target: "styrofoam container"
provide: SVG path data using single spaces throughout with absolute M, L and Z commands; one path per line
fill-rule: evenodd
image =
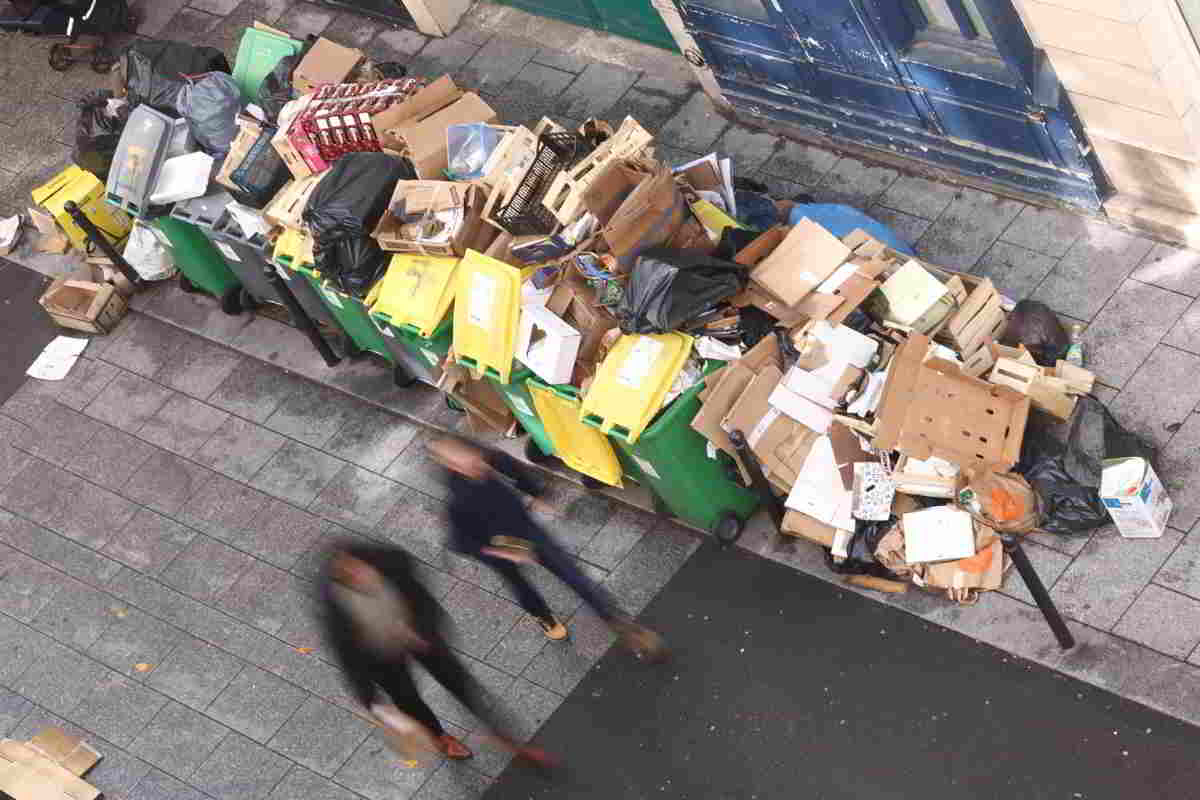
M 203 152 L 194 152 L 167 159 L 163 165 L 154 189 L 150 196 L 150 202 L 155 205 L 163 205 L 203 196 L 207 190 L 214 163 L 213 157 Z

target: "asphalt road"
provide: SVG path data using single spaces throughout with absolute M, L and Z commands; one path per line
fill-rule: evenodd
M 701 800 L 849 799 L 1075 800 L 1200 797 L 1200 731 L 1151 710 L 756 556 L 707 546 L 698 551 L 643 614 L 642 621 L 667 633 L 675 649 L 674 662 L 654 669 L 613 648 L 541 729 L 536 741 L 568 762 L 554 781 L 513 765 L 487 793 L 485 800 Z
M 0 257 L 0 402 L 6 400 L 25 381 L 25 371 L 49 341 L 62 332 L 49 318 L 37 302 L 46 284 L 46 279 L 40 274 Z

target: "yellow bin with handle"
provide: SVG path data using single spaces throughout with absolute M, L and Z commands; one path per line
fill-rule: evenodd
M 429 339 L 442 323 L 455 296 L 460 258 L 412 254 L 395 254 L 391 259 L 383 279 L 374 286 L 368 301 L 372 314 L 385 316 L 392 326 L 409 328 L 422 338 Z
M 623 485 L 621 464 L 609 438 L 595 428 L 582 423 L 580 412 L 581 404 L 574 387 L 555 387 L 531 378 L 526 384 L 538 416 L 557 456 L 570 468 L 603 483 L 618 487 Z
M 625 334 L 618 340 L 600 366 L 581 406 L 581 421 L 607 434 L 630 444 L 634 443 L 661 408 L 665 397 L 685 363 L 692 349 L 693 337 L 679 332 L 670 332 L 663 334 Z
M 522 281 L 532 273 L 532 268 L 522 269 L 469 249 L 459 265 L 454 307 L 453 348 L 457 362 L 476 373 L 491 377 L 505 385 L 509 382 L 515 351 L 520 311 Z
M 87 253 L 91 251 L 86 233 L 65 210 L 65 203 L 73 201 L 85 215 L 110 242 L 117 244 L 126 238 L 132 228 L 132 220 L 124 211 L 105 202 L 105 185 L 93 174 L 72 164 L 46 183 L 32 190 L 32 201 L 52 216 L 62 229 L 73 247 L 80 252 Z

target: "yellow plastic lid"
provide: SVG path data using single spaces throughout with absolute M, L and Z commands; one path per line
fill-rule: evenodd
M 604 483 L 618 487 L 622 486 L 622 470 L 610 440 L 596 428 L 584 424 L 580 418 L 581 403 L 577 397 L 561 393 L 552 388 L 531 381 L 527 384 L 538 416 L 554 448 L 555 454 L 571 468 Z
M 473 370 L 494 378 L 504 385 L 508 383 L 513 364 L 520 309 L 522 270 L 473 250 L 468 250 L 459 265 L 454 307 L 453 346 L 457 362 Z
M 302 269 L 315 272 L 315 258 L 313 252 L 314 243 L 312 237 L 303 232 L 288 228 L 284 228 L 278 237 L 273 252 L 273 261 L 278 264 L 294 271 Z
M 664 334 L 650 335 L 636 334 L 624 335 L 618 340 L 598 369 L 594 380 L 582 403 L 581 414 L 582 421 L 631 444 L 635 442 L 661 407 L 666 394 L 683 366 L 692 347 L 693 337 L 676 331 Z
M 457 287 L 456 281 L 460 260 L 456 257 L 448 257 L 413 254 L 394 254 L 385 275 L 373 290 L 374 298 L 369 300 L 371 312 L 386 315 L 393 326 L 408 325 L 415 327 L 422 337 L 429 338 L 445 317 L 454 298 Z

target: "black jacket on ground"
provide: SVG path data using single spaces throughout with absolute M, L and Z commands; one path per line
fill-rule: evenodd
M 452 550 L 466 555 L 477 556 L 482 548 L 489 545 L 493 536 L 501 535 L 537 541 L 544 539 L 544 534 L 523 505 L 518 491 L 537 498 L 544 492 L 543 486 L 515 459 L 501 451 L 486 450 L 483 457 L 497 474 L 491 475 L 481 482 L 452 471 L 447 471 L 450 493 L 449 510 L 450 534 L 449 545 Z

